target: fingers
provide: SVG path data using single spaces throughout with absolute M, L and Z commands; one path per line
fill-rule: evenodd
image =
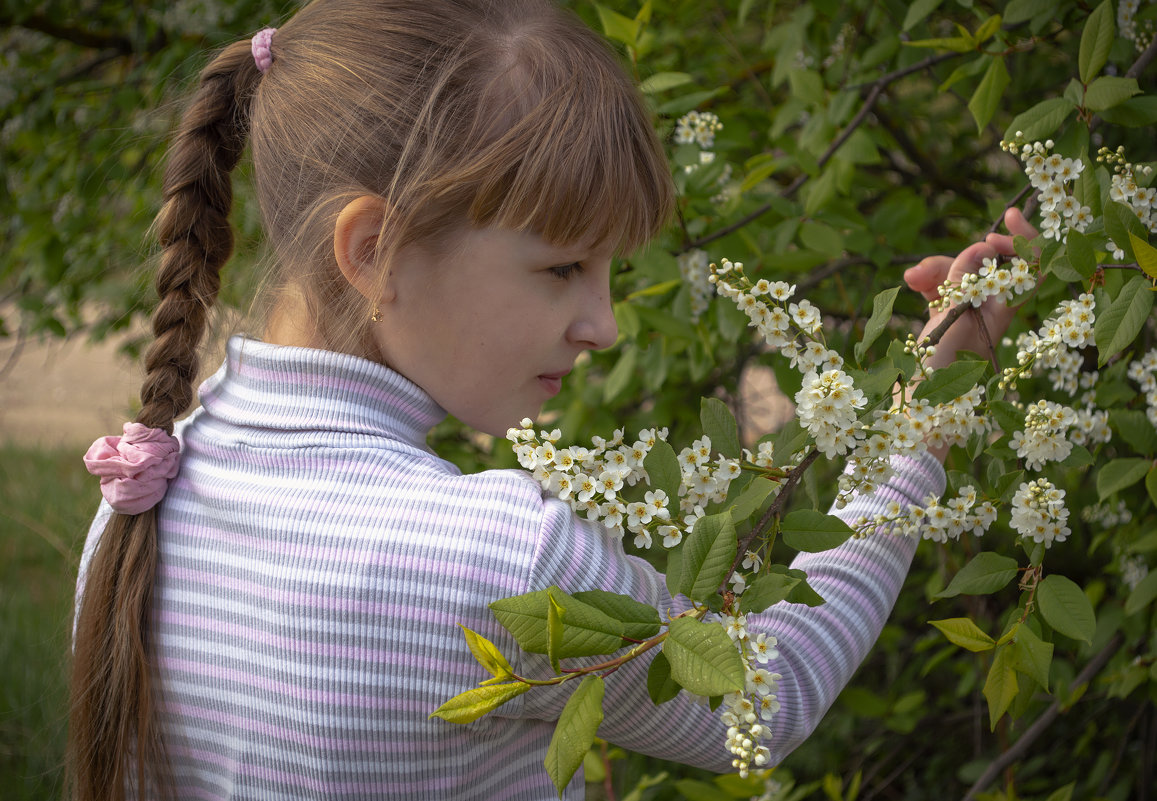
M 985 241 L 997 250 L 1000 255 L 1009 256 L 1014 254 L 1013 240 L 1014 236 L 1023 236 L 1027 239 L 1034 239 L 1038 234 L 1037 230 L 1027 221 L 1020 210 L 1014 207 L 1007 210 L 1004 217 L 1005 228 L 1010 232 L 1006 235 L 998 234 L 988 234 Z
M 952 258 L 945 256 L 938 255 L 925 258 L 917 264 L 905 271 L 904 278 L 910 289 L 920 293 L 926 300 L 931 301 L 939 298 L 938 288 L 948 276 L 952 263 Z

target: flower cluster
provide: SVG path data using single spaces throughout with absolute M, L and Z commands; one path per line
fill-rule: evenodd
M 1074 444 L 1066 435 L 1067 430 L 1076 424 L 1076 415 L 1072 409 L 1063 405 L 1042 399 L 1028 406 L 1024 423 L 1024 430 L 1014 432 L 1010 445 L 1016 452 L 1018 457 L 1024 459 L 1029 469 L 1038 470 L 1050 461 L 1061 461 L 1069 456 Z
M 1060 376 L 1054 379 L 1054 385 L 1075 386 L 1079 383 L 1078 375 L 1081 362 L 1079 355 L 1070 352 L 1088 345 L 1092 339 L 1095 320 L 1095 300 L 1092 294 L 1084 293 L 1076 300 L 1065 300 L 1060 303 L 1052 316 L 1037 331 L 1022 333 L 1016 341 L 1018 366 L 1007 368 L 1002 372 L 1001 387 L 1015 389 L 1019 377 L 1030 370 L 1052 369 L 1060 371 Z
M 740 461 L 719 455 L 713 459 L 710 440 L 706 435 L 678 454 L 681 471 L 680 499 L 671 499 L 663 489 L 646 490 L 636 501 L 624 497 L 625 490 L 649 479 L 643 464 L 657 440 L 666 440 L 667 428 L 642 430 L 633 445 L 624 444 L 622 429 L 616 430 L 610 440 L 594 437 L 591 448 L 579 446 L 559 447 L 560 430 L 535 432 L 532 420 L 525 419 L 519 428 L 511 428 L 507 434 L 521 466 L 530 471 L 546 491 L 569 503 L 572 509 L 592 521 L 600 522 L 614 535 L 621 538 L 626 530 L 633 535 L 636 547 L 651 548 L 655 538 L 660 538 L 664 547 L 674 547 L 690 532 L 709 504 L 722 502 L 726 497 L 732 480 L 740 474 Z
M 1111 504 L 1107 501 L 1082 508 L 1080 516 L 1083 521 L 1096 524 L 1102 527 L 1107 528 L 1125 524 L 1131 521 L 1132 515 L 1125 500 L 1120 500 L 1115 504 Z
M 723 696 L 721 719 L 728 726 L 726 746 L 734 756 L 732 764 L 742 777 L 746 777 L 751 767 L 764 767 L 770 759 L 770 750 L 760 741 L 770 737 L 770 729 L 766 724 L 780 708 L 776 693 L 781 674 L 769 671 L 764 665 L 778 657 L 777 638 L 761 633 L 752 640 L 746 628 L 746 615 L 724 615 L 721 621 L 728 634 L 738 647 L 744 664 L 746 678 L 744 690 Z
M 686 144 L 697 143 L 702 149 L 709 149 L 713 147 L 715 134 L 723 128 L 718 116 L 710 112 L 703 112 L 692 110 L 677 120 L 674 136 L 674 141 L 678 144 Z
M 864 536 L 876 530 L 944 543 L 950 539 L 957 540 L 965 531 L 977 536 L 982 535 L 996 519 L 997 509 L 990 500 L 979 500 L 975 486 L 964 486 L 956 497 L 945 502 L 933 496 L 926 498 L 924 506 L 909 506 L 906 511 L 899 502 L 891 501 L 884 510 L 873 517 L 862 516 L 852 523 L 857 536 Z
M 1139 359 L 1130 362 L 1127 373 L 1128 377 L 1137 382 L 1145 395 L 1148 420 L 1157 427 L 1157 348 L 1147 352 Z
M 1127 556 L 1122 556 L 1119 563 L 1123 582 L 1132 590 L 1148 575 L 1149 569 L 1147 564 L 1143 558 L 1137 554 L 1131 557 Z
M 713 293 L 713 288 L 709 279 L 710 275 L 709 263 L 706 251 L 699 249 L 693 249 L 677 255 L 677 261 L 682 279 L 689 289 L 690 293 L 691 315 L 692 321 L 697 321 L 706 310 Z
M 830 369 L 820 373 L 811 370 L 805 375 L 802 388 L 795 396 L 798 420 L 808 431 L 815 441 L 817 449 L 829 458 L 848 453 L 863 436 L 863 428 L 858 424 L 857 413 L 867 403 L 861 390 L 854 388 L 851 378 L 840 369 Z
M 1033 481 L 1025 482 L 1020 485 L 1012 500 L 1011 526 L 1019 535 L 1049 547 L 1052 543 L 1064 541 L 1071 531 L 1066 524 L 1069 514 L 1064 504 L 1065 491 L 1057 488 L 1045 478 L 1041 477 Z
M 997 259 L 984 258 L 980 272 L 965 274 L 958 285 L 947 281 L 938 288 L 940 299 L 929 304 L 932 309 L 946 309 L 964 302 L 978 308 L 988 298 L 997 297 L 1007 303 L 1011 302 L 1015 297 L 1034 288 L 1037 282 L 1029 263 L 1018 257 L 1013 257 L 1007 268 L 1001 266 Z
M 1028 143 L 1023 141 L 1022 133 L 1018 131 L 1012 141 L 1001 141 L 1001 148 L 1019 157 L 1032 186 L 1038 191 L 1037 199 L 1042 213 L 1041 223 L 1042 233 L 1045 238 L 1065 241 L 1069 229 L 1084 233 L 1093 220 L 1091 209 L 1078 201 L 1069 191 L 1069 185 L 1082 173 L 1086 166 L 1082 160 L 1067 158 L 1052 152 L 1054 141 Z
M 1137 52 L 1144 52 L 1149 46 L 1157 30 L 1157 26 L 1152 19 L 1138 20 L 1136 15 L 1140 5 L 1140 0 L 1120 0 L 1118 7 L 1117 25 L 1123 37 L 1134 42 Z
M 886 411 L 876 410 L 867 432 L 868 436 L 858 442 L 848 461 L 848 467 L 840 477 L 836 505 L 842 509 L 854 493 L 871 493 L 892 474 L 891 455 L 914 455 L 926 449 L 922 431 L 926 431 L 927 427 L 915 422 L 912 416 L 894 408 Z M 930 408 L 925 402 L 920 408 L 923 419 L 921 423 L 927 422 Z
M 1123 146 L 1119 146 L 1115 151 L 1103 146 L 1098 152 L 1097 161 L 1113 166 L 1109 196 L 1111 200 L 1129 205 L 1142 223 L 1152 232 L 1157 233 L 1157 189 L 1139 186 L 1136 179 L 1137 172 L 1147 177 L 1152 175 L 1152 165 L 1134 165 L 1125 159 Z M 1110 241 L 1109 247 L 1114 251 L 1114 258 L 1123 258 L 1125 253 Z

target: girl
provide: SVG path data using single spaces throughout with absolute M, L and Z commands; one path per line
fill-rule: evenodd
M 640 97 L 600 38 L 545 0 L 317 0 L 280 28 L 228 47 L 206 67 L 170 150 L 157 229 L 162 247 L 154 330 L 137 422 L 96 443 L 85 458 L 107 497 L 88 537 L 79 585 L 70 751 L 77 799 L 169 796 L 196 799 L 465 798 L 547 799 L 555 795 L 541 761 L 566 692 L 531 692 L 466 727 L 427 717 L 439 704 L 483 679 L 457 624 L 479 631 L 512 657 L 517 649 L 486 608 L 490 601 L 556 584 L 566 590 L 603 588 L 676 610 L 660 575 L 517 470 L 464 475 L 428 450 L 425 434 L 447 413 L 498 437 L 556 393 L 579 353 L 612 345 L 617 336 L 608 290 L 611 255 L 636 248 L 658 232 L 674 204 L 669 171 Z M 915 544 L 879 536 L 796 561 L 828 603 L 815 609 L 775 608 L 748 625 L 775 633 L 785 644 L 769 668 L 783 675 L 768 759 L 774 764 L 809 734 L 873 642 L 901 585 Z M 268 316 L 261 338 L 232 338 L 224 366 L 200 389 L 200 408 L 174 430 L 174 420 L 190 406 L 199 344 L 230 248 L 230 176 L 248 141 L 275 272 L 267 285 Z M 641 659 L 610 680 L 602 736 L 635 750 L 719 770 L 730 767 L 719 717 L 684 696 L 657 708 L 647 700 Z M 886 487 L 841 512 L 868 515 L 888 501 L 915 502 L 943 488 L 942 468 L 928 455 L 902 463 Z M 912 269 L 909 283 L 926 293 L 1010 244 L 1001 236 L 950 259 L 931 259 Z M 980 348 L 964 322 L 951 333 L 960 347 Z M 1007 323 L 1007 309 L 985 309 L 996 336 Z M 544 665 L 522 656 L 515 671 L 534 676 Z M 581 773 L 567 788 L 566 798 L 582 797 Z

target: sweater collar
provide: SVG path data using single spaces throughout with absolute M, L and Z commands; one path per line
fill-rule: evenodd
M 427 451 L 426 434 L 447 415 L 419 386 L 384 365 L 348 354 L 305 348 L 273 345 L 242 336 L 234 336 L 228 341 L 225 365 L 199 389 L 201 404 L 207 414 L 235 425 L 284 431 L 316 431 L 337 434 L 368 434 L 398 439 Z

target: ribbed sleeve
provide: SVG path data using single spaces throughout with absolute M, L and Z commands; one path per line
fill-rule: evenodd
M 181 469 L 159 511 L 160 558 L 153 611 L 164 729 L 180 799 L 548 799 L 557 797 L 541 764 L 566 693 L 532 691 L 471 725 L 457 726 L 428 716 L 438 705 L 487 677 L 466 648 L 459 623 L 483 634 L 514 659 L 514 643 L 487 609 L 490 601 L 556 584 L 567 590 L 601 588 L 630 595 L 663 609 L 680 607 L 667 595 L 662 577 L 595 526 L 579 519 L 520 470 L 465 475 L 427 449 L 425 435 L 445 414 L 417 386 L 380 365 L 332 352 L 276 347 L 236 337 L 221 370 L 201 390 L 201 408 L 177 430 L 182 443 Z M 796 561 L 828 603 L 814 609 L 780 605 L 747 624 L 780 637 L 780 660 L 770 667 L 784 675 L 772 746 L 778 760 L 810 732 L 877 637 L 905 575 L 914 543 L 876 536 Z M 602 736 L 635 750 L 724 770 L 728 761 L 717 716 L 684 697 L 656 709 L 646 697 L 641 663 L 610 676 Z M 853 501 L 843 515 L 867 514 L 892 497 L 907 502 L 938 491 L 944 474 L 929 458 L 900 464 L 895 477 L 874 498 Z M 566 789 L 569 800 L 583 797 L 581 775 Z M 107 508 L 95 520 L 86 555 L 102 529 Z M 529 656 L 519 670 L 542 669 Z

